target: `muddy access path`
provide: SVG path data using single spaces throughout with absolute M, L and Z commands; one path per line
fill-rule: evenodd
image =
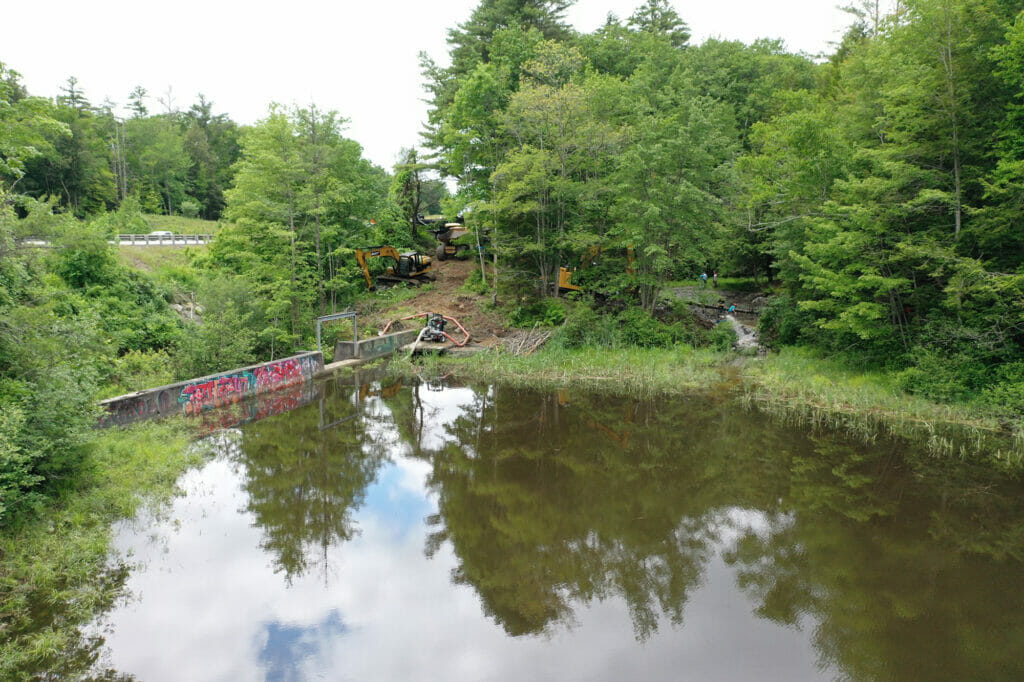
M 435 280 L 420 287 L 412 298 L 404 300 L 387 308 L 375 309 L 371 306 L 360 314 L 372 328 L 379 329 L 391 321 L 405 316 L 420 313 L 438 313 L 457 319 L 470 334 L 472 343 L 483 346 L 497 345 L 510 333 L 500 313 L 490 307 L 490 298 L 465 289 L 466 280 L 477 267 L 476 261 L 470 260 L 452 259 L 443 261 L 434 261 L 430 272 Z M 422 326 L 422 321 L 410 321 L 409 325 Z

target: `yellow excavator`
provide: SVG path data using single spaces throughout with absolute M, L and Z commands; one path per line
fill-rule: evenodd
M 561 292 L 581 291 L 584 289 L 573 281 L 573 274 L 590 266 L 596 264 L 597 258 L 605 249 L 605 247 L 597 246 L 591 246 L 586 251 L 579 267 L 575 268 L 560 267 L 559 272 L 558 287 Z M 626 247 L 627 263 L 626 272 L 630 274 L 635 274 L 634 259 L 634 250 L 633 246 Z
M 430 257 L 414 251 L 400 253 L 395 247 L 386 245 L 354 250 L 357 262 L 361 269 L 370 291 L 374 291 L 377 287 L 367 265 L 367 259 L 377 257 L 391 258 L 395 262 L 394 266 L 389 266 L 384 274 L 378 275 L 377 279 L 382 281 L 403 282 L 419 285 L 428 280 L 432 262 Z

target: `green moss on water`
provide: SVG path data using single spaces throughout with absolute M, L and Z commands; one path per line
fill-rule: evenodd
M 35 679 L 43 673 L 55 678 L 74 676 L 93 662 L 99 642 L 84 638 L 79 629 L 113 604 L 120 594 L 128 568 L 110 563 L 111 527 L 116 521 L 134 516 L 144 504 L 160 505 L 172 497 L 180 473 L 204 459 L 201 451 L 188 445 L 191 435 L 183 419 L 176 419 L 97 432 L 87 467 L 75 486 L 65 489 L 59 497 L 17 526 L 5 528 L 0 539 L 0 680 Z

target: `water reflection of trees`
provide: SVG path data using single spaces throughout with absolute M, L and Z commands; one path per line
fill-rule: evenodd
M 307 572 L 313 565 L 328 574 L 328 549 L 352 538 L 357 532 L 352 516 L 363 502 L 366 490 L 389 455 L 386 447 L 381 443 L 382 432 L 375 416 L 364 414 L 354 394 L 359 388 L 326 384 L 319 400 L 303 408 L 247 426 L 244 430 L 237 461 L 243 465 L 244 485 L 248 498 L 246 510 L 252 513 L 264 534 L 261 547 L 273 555 L 275 570 L 283 573 L 289 582 Z
M 817 621 L 814 637 L 819 654 L 855 679 L 1020 679 L 1024 674 L 1024 615 L 1021 610 L 1024 521 L 1020 486 L 963 463 L 905 459 L 892 443 L 868 450 L 855 449 L 818 436 L 809 450 L 793 456 L 792 518 L 771 525 L 767 534 L 747 533 L 725 557 L 737 570 L 739 584 L 753 600 L 758 614 L 782 624 L 797 624 L 803 613 Z
M 481 392 L 450 427 L 448 446 L 432 454 L 433 468 L 430 484 L 438 496 L 440 515 L 427 552 L 450 539 L 460 562 L 454 579 L 475 586 L 487 612 L 513 635 L 545 631 L 551 623 L 572 621 L 572 605 L 621 594 L 630 610 L 638 639 L 654 633 L 662 616 L 679 625 L 688 594 L 701 582 L 702 571 L 717 542 L 716 529 L 701 521 L 711 509 L 757 501 L 763 506 L 775 504 L 769 492 L 771 473 L 763 470 L 752 476 L 734 464 L 741 452 L 743 414 L 724 412 L 712 403 L 696 400 L 677 403 L 673 412 L 644 403 L 560 395 L 529 396 L 493 388 L 489 395 Z M 748 480 L 745 489 L 734 480 L 737 475 Z M 770 433 L 761 445 L 773 447 Z M 731 491 L 744 489 L 742 500 Z
M 676 400 L 659 403 L 565 394 L 532 394 L 492 387 L 472 393 L 456 419 L 446 425 L 444 445 L 428 450 L 425 435 L 439 420 L 423 385 L 382 382 L 367 390 L 337 389 L 318 404 L 246 427 L 241 450 L 251 511 L 264 531 L 264 545 L 288 580 L 326 562 L 328 549 L 356 533 L 352 517 L 381 466 L 398 447 L 432 464 L 427 486 L 437 495 L 438 513 L 429 519 L 428 556 L 449 542 L 458 561 L 452 579 L 475 589 L 487 614 L 512 635 L 543 633 L 573 622 L 579 606 L 619 596 L 626 602 L 638 639 L 650 637 L 664 621 L 681 626 L 689 596 L 702 584 L 709 560 L 720 549 L 757 616 L 793 628 L 809 627 L 823 666 L 834 666 L 852 678 L 1022 677 L 1024 618 L 1020 609 L 1024 539 L 1024 498 L 1021 486 L 960 463 L 906 457 L 902 446 L 887 441 L 870 447 L 778 425 L 723 400 Z M 376 412 L 356 409 L 361 399 L 387 406 Z
M 824 665 L 835 665 L 853 678 L 959 677 L 1019 678 L 1024 657 L 1024 615 L 1020 611 L 1024 526 L 1021 487 L 965 465 L 910 457 L 895 442 L 867 446 L 787 428 L 719 401 L 683 400 L 658 404 L 579 396 L 534 395 L 494 388 L 479 392 L 448 429 L 449 442 L 437 452 L 421 454 L 433 462 L 429 484 L 438 496 L 439 508 L 427 546 L 428 555 L 449 541 L 459 562 L 453 578 L 477 589 L 486 612 L 510 634 L 541 633 L 558 623 L 572 624 L 574 606 L 620 594 L 626 600 L 638 639 L 652 635 L 662 618 L 681 624 L 688 597 L 701 582 L 708 559 L 720 545 L 729 509 L 757 510 L 758 527 L 739 527 L 739 539 L 726 544 L 725 556 L 758 616 L 792 627 L 815 626 L 814 642 Z M 409 429 L 417 429 L 414 394 L 403 417 Z

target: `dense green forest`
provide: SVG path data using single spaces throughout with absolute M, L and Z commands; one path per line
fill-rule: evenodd
M 653 310 L 667 281 L 692 278 L 703 270 L 769 278 L 779 293 L 761 325 L 764 336 L 778 344 L 805 344 L 854 355 L 897 373 L 904 388 L 939 400 L 963 399 L 983 393 L 989 401 L 1021 408 L 1022 346 L 1021 200 L 1024 196 L 1024 22 L 1018 3 L 1002 0 L 914 0 L 897 3 L 892 14 L 879 15 L 877 2 L 860 2 L 850 9 L 853 22 L 832 56 L 822 62 L 786 52 L 780 43 L 766 40 L 749 45 L 716 39 L 690 46 L 687 25 L 666 0 L 648 0 L 625 22 L 613 18 L 591 35 L 576 35 L 559 19 L 569 1 L 483 1 L 469 20 L 450 32 L 451 66 L 422 61 L 433 98 L 427 140 L 442 171 L 459 179 L 459 196 L 480 226 L 489 227 L 504 259 L 519 254 L 545 284 L 588 245 L 635 247 L 641 306 Z M 630 291 L 619 279 L 612 294 Z
M 470 227 L 488 234 L 491 263 L 478 285 L 522 324 L 567 320 L 562 345 L 716 343 L 663 298 L 665 288 L 705 271 L 746 278 L 775 294 L 761 322 L 761 337 L 774 346 L 801 345 L 890 374 L 903 390 L 935 400 L 993 405 L 1014 421 L 1024 409 L 1024 232 L 1024 15 L 1011 0 L 900 0 L 887 15 L 869 0 L 852 5 L 850 26 L 831 56 L 817 58 L 790 53 L 779 40 L 691 42 L 688 25 L 667 0 L 645 0 L 628 19 L 613 18 L 589 35 L 574 31 L 563 19 L 571 0 L 482 0 L 469 18 L 450 30 L 447 66 L 422 56 L 421 67 L 431 99 L 422 149 L 403 150 L 401 163 L 385 171 L 366 160 L 339 112 L 275 105 L 253 126 L 239 126 L 204 97 L 183 112 L 164 99 L 157 114 L 141 86 L 128 94 L 130 117 L 118 117 L 112 101 L 94 105 L 71 77 L 54 100 L 27 93 L 11 63 L 0 70 L 0 524 L 40 501 L 87 463 L 97 397 L 290 353 L 309 344 L 314 316 L 344 308 L 365 295 L 352 250 L 375 242 L 430 249 L 413 218 L 420 213 L 462 214 Z M 124 266 L 107 240 L 117 232 L 148 232 L 147 213 L 219 220 L 215 242 L 183 266 L 147 274 Z M 588 247 L 635 252 L 634 271 L 609 268 L 587 296 L 562 302 L 555 283 L 560 266 L 575 266 Z M 203 309 L 201 325 L 184 319 L 170 308 L 184 292 L 197 297 Z M 34 248 L 26 237 L 45 238 L 54 248 Z

